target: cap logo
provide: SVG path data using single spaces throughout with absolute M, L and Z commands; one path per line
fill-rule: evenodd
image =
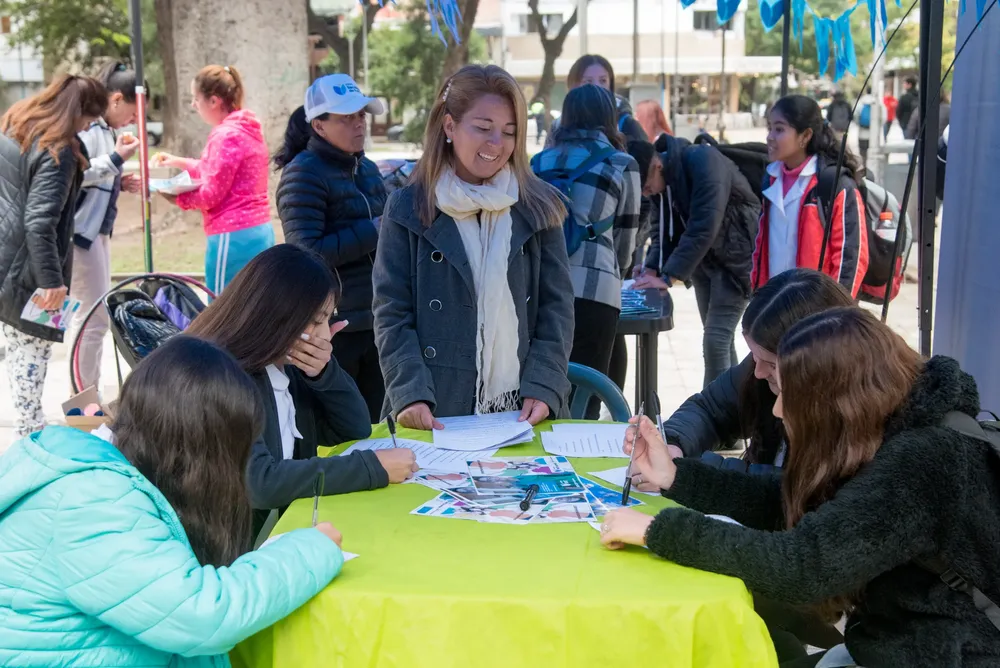
M 343 96 L 349 93 L 356 93 L 361 94 L 361 90 L 353 83 L 344 83 L 346 84 L 334 85 L 332 86 L 333 92 L 340 96 Z

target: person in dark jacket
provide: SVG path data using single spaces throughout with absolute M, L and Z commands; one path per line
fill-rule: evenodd
M 349 323 L 334 343 L 334 354 L 341 366 L 356 382 L 368 407 L 370 422 L 378 423 L 385 393 L 373 332 L 372 301 L 372 272 L 380 219 L 386 199 L 386 193 L 378 167 L 364 155 L 367 115 L 382 113 L 383 105 L 378 99 L 364 96 L 353 80 L 343 73 L 318 78 L 307 90 L 304 107 L 296 110 L 290 119 L 284 146 L 274 160 L 282 170 L 276 197 L 286 241 L 318 253 L 339 279 L 341 296 L 333 321 Z
M 793 269 L 780 274 L 755 293 L 742 317 L 743 335 L 752 353 L 739 364 L 727 370 L 700 393 L 689 398 L 663 423 L 667 444 L 675 456 L 698 457 L 712 465 L 752 472 L 770 472 L 773 467 L 781 467 L 787 456 L 787 447 L 781 423 L 772 413 L 777 391 L 774 375 L 779 341 L 793 325 L 812 314 L 836 307 L 850 306 L 854 303 L 849 294 L 831 278 L 815 270 Z M 725 459 L 711 451 L 731 448 L 737 439 L 747 439 L 747 447 L 742 459 Z
M 897 108 L 896 116 L 900 126 L 903 130 L 905 134 L 909 125 L 911 117 L 919 108 L 919 94 L 917 88 L 918 82 L 916 76 L 907 76 L 904 82 L 904 94 L 900 97 Z
M 774 413 L 785 421 L 790 438 L 789 459 L 782 478 L 713 469 L 695 461 L 671 458 L 651 421 L 642 420 L 635 446 L 634 465 L 668 497 L 687 507 L 662 510 L 655 518 L 628 509 L 608 514 L 602 526 L 602 542 L 614 548 L 626 543 L 648 546 L 651 553 L 679 564 L 740 578 L 755 593 L 786 604 L 808 606 L 834 617 L 846 611 L 845 645 L 833 648 L 826 659 L 843 658 L 830 666 L 970 668 L 1000 665 L 1000 632 L 966 592 L 954 590 L 922 563 L 936 557 L 995 602 L 1000 599 L 1000 459 L 990 444 L 943 425 L 952 411 L 973 419 L 981 411 L 975 382 L 953 359 L 937 356 L 926 362 L 888 327 L 862 308 L 845 307 L 814 314 L 789 330 L 779 346 L 777 381 L 780 391 Z M 783 657 L 788 666 L 815 666 L 819 656 Z M 721 522 L 700 513 L 726 515 L 745 526 Z
M 217 343 L 233 355 L 254 380 L 260 392 L 266 418 L 262 437 L 252 447 L 247 469 L 247 485 L 252 506 L 259 510 L 282 509 L 296 499 L 313 496 L 318 473 L 324 472 L 324 494 L 331 495 L 379 488 L 406 480 L 416 468 L 413 452 L 407 448 L 357 452 L 345 457 L 317 457 L 317 446 L 331 446 L 368 437 L 372 433 L 365 404 L 356 386 L 331 355 L 331 340 L 341 335 L 345 322 L 329 323 L 335 305 L 336 281 L 319 256 L 289 244 L 280 244 L 257 255 L 236 276 L 224 293 L 193 321 L 185 333 Z M 256 516 L 260 527 L 263 512 Z
M 426 127 L 423 154 L 407 187 L 393 193 L 383 221 L 374 274 L 375 333 L 387 387 L 387 411 L 398 415 L 399 425 L 427 430 L 441 427 L 438 417 L 521 410 L 520 420 L 536 424 L 550 417 L 568 417 L 568 362 L 574 334 L 574 296 L 562 226 L 567 214 L 557 190 L 532 174 L 525 149 L 527 132 L 525 100 L 515 79 L 499 67 L 468 65 L 447 80 L 438 93 Z
M 665 151 L 659 154 L 648 142 L 633 142 L 628 149 L 638 162 L 643 180 L 643 194 L 648 197 L 661 196 L 658 224 L 651 226 L 652 243 L 647 256 L 645 273 L 636 280 L 635 289 L 667 289 L 676 282 L 694 285 L 700 314 L 704 327 L 703 348 L 705 364 L 704 387 L 737 362 L 735 347 L 735 330 L 749 299 L 753 244 L 757 231 L 759 203 L 750 185 L 737 167 L 714 147 L 705 145 L 692 146 L 665 134 L 659 139 Z
M 109 98 L 105 87 L 90 77 L 63 75 L 33 97 L 15 103 L 0 119 L 0 200 L 4 214 L 0 224 L 0 320 L 7 345 L 6 363 L 15 410 L 15 433 L 18 439 L 43 428 L 45 421 L 41 397 L 53 342 L 63 341 L 63 328 L 21 318 L 28 301 L 51 314 L 58 314 L 66 302 L 72 275 L 72 243 L 75 205 L 88 161 L 85 148 L 77 136 L 104 115 Z

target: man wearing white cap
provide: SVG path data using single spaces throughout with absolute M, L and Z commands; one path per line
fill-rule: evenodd
M 386 192 L 377 166 L 364 156 L 367 115 L 384 113 L 384 106 L 378 99 L 366 96 L 351 77 L 344 74 L 334 74 L 317 79 L 306 92 L 304 106 L 293 112 L 286 134 L 284 146 L 274 160 L 283 169 L 277 193 L 277 203 L 286 241 L 317 252 L 340 279 L 341 294 L 332 320 L 350 322 L 333 340 L 333 353 L 341 367 L 354 379 L 366 401 L 373 424 L 379 421 L 384 395 L 384 386 L 372 329 L 372 267 L 378 236 L 378 224 L 386 199 Z

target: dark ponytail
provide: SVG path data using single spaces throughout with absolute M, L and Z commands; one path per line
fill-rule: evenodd
M 309 140 L 312 135 L 310 125 L 306 120 L 304 107 L 300 106 L 290 115 L 282 147 L 273 155 L 272 159 L 276 170 L 280 170 L 286 166 L 300 153 L 306 149 Z
M 811 98 L 799 95 L 791 95 L 779 99 L 774 105 L 772 110 L 778 113 L 800 134 L 812 129 L 812 137 L 806 147 L 807 156 L 817 155 L 823 158 L 827 165 L 836 165 L 839 160 L 841 144 L 834 131 L 824 119 L 819 105 Z M 864 179 L 864 169 L 859 158 L 845 148 L 844 169 L 859 184 Z
M 106 64 L 100 69 L 95 78 L 104 85 L 109 94 L 120 93 L 126 103 L 132 104 L 136 103 L 136 73 L 121 62 L 113 61 Z

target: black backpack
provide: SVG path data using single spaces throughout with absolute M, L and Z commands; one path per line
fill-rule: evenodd
M 971 597 L 976 607 L 985 614 L 993 625 L 1000 631 L 1000 606 L 949 566 L 940 556 L 918 561 L 919 565 L 939 576 L 942 581 L 955 591 L 965 594 Z M 964 435 L 989 444 L 998 457 L 1000 457 L 1000 420 L 993 414 L 994 420 L 981 422 L 962 412 L 952 411 L 946 414 L 942 424 L 947 427 Z
M 732 161 L 746 178 L 758 200 L 763 200 L 763 186 L 766 178 L 769 161 L 766 143 L 750 142 L 734 144 L 719 144 L 715 138 L 710 135 L 703 133 L 694 140 L 694 144 L 707 144 L 713 146 L 725 157 Z
M 559 190 L 567 207 L 567 216 L 563 224 L 563 228 L 568 254 L 572 256 L 579 249 L 583 242 L 597 239 L 614 225 L 617 216 L 613 215 L 596 223 L 579 224 L 572 209 L 572 185 L 597 165 L 603 162 L 619 151 L 611 145 L 603 149 L 593 152 L 575 170 L 555 169 L 537 172 L 537 176 Z

